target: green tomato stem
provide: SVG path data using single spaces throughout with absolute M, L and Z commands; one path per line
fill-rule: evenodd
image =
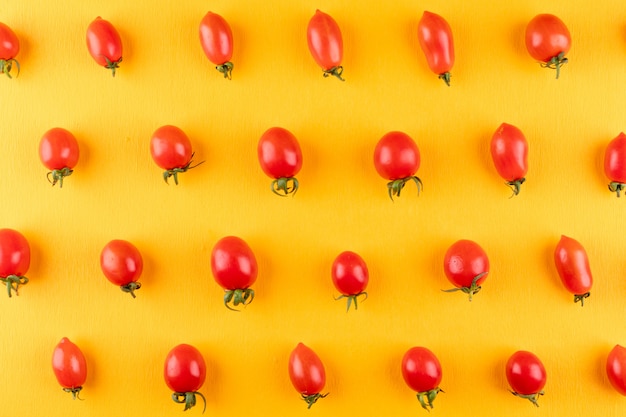
M 141 283 L 137 282 L 130 282 L 130 283 L 120 286 L 120 288 L 123 292 L 128 293 L 133 297 L 131 298 L 136 298 L 136 296 L 133 292 L 141 288 Z
M 326 77 L 333 76 L 337 77 L 337 78 L 342 81 L 346 80 L 341 76 L 343 72 L 343 66 L 336 66 L 324 71 L 323 72 L 323 76 Z
M 290 194 L 295 195 L 299 187 L 299 181 L 294 177 L 282 177 L 274 180 L 271 184 L 271 189 L 273 193 L 279 196 L 284 197 Z
M 433 410 L 433 403 L 437 396 L 441 392 L 445 392 L 441 388 L 437 387 L 434 389 L 417 393 L 417 398 L 421 405 L 425 410 L 430 411 L 429 408 Z
M 450 72 L 446 72 L 439 75 L 438 78 L 443 80 L 449 88 L 450 85 L 451 75 L 451 73 Z
M 524 395 L 526 394 L 520 394 L 516 392 L 510 390 L 510 391 L 514 396 L 525 399 L 529 400 L 532 403 L 537 407 L 539 407 L 539 405 L 537 401 L 539 397 L 540 396 L 544 395 L 544 391 L 543 390 L 538 392 L 539 393 Z
M 10 275 L 6 277 L 0 277 L 0 282 L 6 284 L 7 291 L 9 298 L 12 297 L 12 291 L 15 291 L 16 296 L 19 295 L 18 291 L 19 285 L 26 285 L 30 280 L 24 276 Z
M 226 63 L 216 66 L 216 70 L 224 75 L 224 78 L 226 78 L 229 80 L 233 79 L 232 78 L 232 71 L 234 66 L 232 62 L 226 62 Z
M 108 58 L 105 56 L 104 58 L 106 62 L 105 68 L 110 69 L 112 72 L 112 76 L 115 77 L 117 67 L 118 69 L 119 67 L 120 62 L 121 64 L 123 58 L 121 56 L 120 59 L 116 61 L 112 61 Z
M 307 403 L 307 409 L 310 409 L 312 405 L 316 403 L 320 398 L 324 398 L 329 395 L 329 393 L 323 394 L 317 393 L 315 394 L 308 395 L 304 394 L 301 394 L 302 399 Z
M 522 178 L 507 182 L 506 183 L 513 192 L 513 194 L 509 197 L 511 198 L 518 195 L 519 194 L 521 185 L 525 182 L 525 178 Z
M 47 173 L 47 178 L 53 187 L 58 182 L 61 189 L 63 185 L 63 179 L 73 174 L 73 170 L 67 167 L 63 167 L 65 168 L 53 170 Z
M 82 401 L 83 399 L 79 397 L 79 394 L 82 389 L 82 386 L 78 386 L 80 387 L 67 388 L 63 388 L 63 391 L 69 393 L 71 393 L 74 400 L 78 399 Z
M 589 297 L 590 296 L 590 292 L 586 292 L 588 293 L 580 294 L 576 294 L 574 297 L 574 302 L 576 303 L 580 301 L 581 307 L 584 306 L 584 299 Z
M 178 185 L 178 174 L 183 173 L 200 165 L 205 162 L 202 161 L 192 166 L 195 151 L 191 156 L 190 160 L 185 166 L 164 171 L 163 174 L 164 181 L 169 185 L 168 178 L 173 177 L 176 185 Z
M 20 70 L 20 65 L 19 63 L 16 59 L 12 58 L 11 59 L 5 60 L 0 59 L 0 73 L 4 73 L 9 79 L 13 78 L 10 73 L 12 69 L 13 64 L 15 64 L 17 71 L 16 77 L 19 76 Z
M 561 51 L 557 56 L 553 57 L 547 62 L 544 63 L 540 63 L 541 67 L 544 68 L 556 69 L 556 79 L 558 79 L 560 74 L 560 68 L 567 63 L 568 63 L 568 58 L 564 57 L 565 53 Z
M 419 177 L 415 176 L 411 176 L 394 180 L 387 183 L 388 193 L 390 198 L 393 203 L 393 196 L 398 196 L 399 198 L 401 192 L 405 185 L 409 180 L 413 180 L 417 185 L 418 197 L 423 188 L 423 184 Z
M 355 310 L 358 310 L 358 305 L 357 300 L 359 296 L 364 296 L 366 297 L 362 300 L 365 301 L 368 297 L 368 293 L 364 291 L 361 292 L 357 294 L 347 295 L 343 295 L 343 294 L 338 297 L 335 298 L 335 300 L 339 300 L 345 298 L 347 299 L 347 307 L 346 311 L 348 312 L 350 309 L 352 303 L 354 303 Z
M 172 394 L 172 400 L 177 403 L 181 404 L 184 403 L 185 407 L 183 411 L 190 409 L 196 405 L 196 395 L 200 396 L 204 403 L 203 414 L 206 410 L 206 400 L 203 394 L 198 391 L 194 391 L 192 392 L 176 392 Z
M 441 291 L 446 292 L 452 292 L 461 291 L 469 296 L 469 300 L 471 303 L 473 295 L 477 294 L 482 288 L 480 285 L 477 285 L 478 280 L 487 274 L 488 274 L 488 271 L 479 274 L 474 277 L 470 286 L 468 287 L 461 287 L 444 290 Z
M 240 310 L 230 307 L 231 300 L 234 306 L 241 304 L 245 306 L 249 304 L 253 301 L 255 294 L 254 290 L 248 288 L 244 289 L 225 290 L 224 301 L 224 306 L 230 310 L 239 312 Z
M 626 188 L 626 184 L 614 181 L 609 183 L 608 187 L 611 192 L 615 192 L 618 198 L 620 197 L 620 192 Z

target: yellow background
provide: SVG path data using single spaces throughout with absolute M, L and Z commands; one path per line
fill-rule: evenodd
M 31 282 L 13 299 L 0 299 L 3 416 L 177 416 L 184 407 L 173 403 L 162 376 L 164 357 L 175 344 L 189 343 L 199 347 L 208 364 L 208 379 L 201 390 L 207 398 L 207 415 L 309 415 L 414 416 L 424 412 L 400 376 L 402 354 L 411 346 L 427 346 L 441 359 L 444 375 L 433 413 L 439 416 L 624 415 L 626 400 L 611 388 L 604 373 L 605 356 L 616 343 L 626 343 L 623 215 L 626 202 L 608 192 L 602 166 L 605 144 L 626 127 L 623 100 L 626 83 L 626 13 L 621 2 L 521 1 L 272 1 L 27 0 L 2 4 L 0 18 L 20 37 L 22 72 L 16 80 L 0 79 L 3 107 L 0 140 L 3 205 L 0 226 L 21 230 L 32 246 Z M 228 234 L 244 238 L 255 252 L 260 267 L 254 302 L 239 314 L 226 310 L 222 303 L 223 292 L 212 279 L 209 256 L 215 241 Z M 300 192 L 292 199 L 273 196 L 255 155 L 258 138 L 270 126 L 286 127 L 298 137 L 304 154 Z M 392 204 L 383 181 L 373 168 L 372 155 L 377 139 L 390 130 L 403 130 L 414 138 L 422 152 L 423 193 L 418 197 L 412 182 Z M 553 12 L 569 26 L 574 43 L 559 81 L 530 58 L 523 44 L 524 26 L 535 14 Z M 475 239 L 488 253 L 492 269 L 482 291 L 470 304 L 464 295 L 440 292 L 449 286 L 442 269 L 443 255 L 454 240 Z M 514 199 L 496 173 L 489 155 L 490 136 L 503 121 L 518 126 L 528 138 L 530 169 L 520 195 Z M 166 185 L 149 154 L 149 135 L 162 124 L 176 124 L 189 135 L 201 166 L 180 176 L 180 186 Z M 343 31 L 345 82 L 323 78 L 306 47 L 305 26 L 317 7 L 333 16 Z M 417 41 L 417 23 L 424 9 L 443 15 L 453 29 L 457 56 L 449 89 L 429 71 Z M 559 281 L 551 256 L 562 233 L 581 241 L 588 253 L 596 284 L 584 308 L 575 305 Z M 134 300 L 110 284 L 99 270 L 99 252 L 109 239 L 133 241 L 144 256 L 143 286 Z M 287 377 L 287 356 L 300 340 L 315 350 L 325 363 L 330 395 L 307 411 Z M 82 149 L 79 164 L 62 189 L 50 186 L 36 151 L 43 132 L 57 125 L 74 132 Z M 540 409 L 509 394 L 503 368 L 508 356 L 517 349 L 531 350 L 541 358 L 549 375 Z M 359 252 L 370 268 L 369 299 L 348 314 L 331 283 L 330 264 L 344 249 Z M 203 55 L 198 39 L 198 23 L 208 10 L 221 14 L 231 25 L 235 43 L 233 80 L 224 80 Z M 50 368 L 52 349 L 64 335 L 79 345 L 88 359 L 89 375 L 79 402 L 61 391 Z M 98 14 L 115 25 L 124 41 L 124 59 L 115 78 L 94 63 L 85 48 L 85 29 Z

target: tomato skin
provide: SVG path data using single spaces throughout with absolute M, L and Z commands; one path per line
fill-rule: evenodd
M 48 130 L 42 137 L 39 146 L 39 153 L 40 159 L 44 166 L 51 170 L 60 170 L 64 168 L 73 169 L 78 162 L 80 153 L 78 142 L 72 133 L 65 129 L 59 127 Z
M 320 394 L 324 388 L 326 381 L 326 377 L 324 365 L 318 355 L 310 348 L 302 343 L 298 343 L 296 347 L 291 353 L 289 358 L 288 369 L 290 379 L 296 391 L 300 393 L 302 397 L 307 403 L 309 408 L 320 398 L 324 397 L 328 394 Z
M 24 236 L 19 232 L 12 229 L 0 229 L 0 277 L 5 278 L 12 275 L 21 276 L 27 273 L 30 266 L 30 247 L 28 242 Z
M 545 367 L 536 355 L 527 351 L 516 351 L 508 360 L 506 364 L 506 377 L 514 395 L 524 398 L 529 399 L 534 405 L 538 406 L 537 401 L 538 396 L 543 394 L 543 389 L 546 383 L 547 377 Z
M 526 47 L 531 57 L 541 62 L 543 67 L 556 69 L 556 78 L 559 79 L 560 67 L 569 61 L 565 56 L 569 51 L 571 46 L 571 36 L 569 30 L 559 18 L 550 14 L 539 14 L 532 19 L 527 25 L 525 35 L 525 41 Z
M 626 397 L 626 348 L 618 344 L 613 347 L 608 356 L 606 363 L 606 373 L 609 381 L 615 390 Z
M 151 155 L 155 163 L 161 168 L 167 170 L 184 167 L 190 162 L 192 155 L 192 145 L 187 135 L 180 128 L 170 125 L 166 125 L 158 128 L 153 134 L 150 143 L 150 149 Z
M 459 240 L 449 247 L 444 258 L 444 271 L 449 281 L 458 288 L 465 287 L 471 287 L 474 280 L 478 275 L 483 274 L 475 283 L 478 287 L 486 280 L 490 265 L 489 260 L 485 252 L 476 242 L 469 240 Z
M 101 268 L 106 278 L 112 283 L 121 287 L 124 292 L 129 292 L 135 298 L 134 291 L 142 286 L 137 282 L 143 270 L 143 260 L 140 252 L 133 244 L 127 241 L 115 239 L 107 243 L 101 252 L 100 259 Z
M 583 246 L 576 240 L 566 236 L 562 235 L 555 249 L 554 256 L 555 265 L 561 281 L 566 289 L 575 296 L 575 302 L 580 301 L 582 306 L 584 298 L 588 297 L 593 283 L 593 280 L 590 268 L 587 254 Z
M 307 41 L 309 50 L 314 60 L 324 71 L 324 76 L 332 75 L 337 77 L 342 80 L 341 75 L 343 69 L 341 65 L 343 57 L 343 41 L 341 31 L 336 21 L 329 15 L 317 9 L 315 13 L 310 20 L 307 27 Z
M 374 164 L 377 171 L 381 177 L 390 181 L 405 178 L 415 175 L 420 166 L 420 153 L 418 148 L 414 141 L 405 133 L 397 131 L 393 131 L 384 135 L 377 144 L 374 153 Z
M 506 123 L 502 123 L 493 135 L 490 144 L 491 156 L 498 174 L 503 178 L 512 189 L 516 196 L 519 192 L 519 186 L 524 182 L 528 169 L 528 144 L 525 137 L 519 128 Z
M 11 71 L 13 64 L 15 64 L 17 69 L 17 75 L 19 75 L 20 67 L 19 63 L 15 58 L 19 52 L 20 48 L 19 39 L 10 27 L 0 21 L 0 74 L 5 73 L 8 78 L 12 78 Z
M 98 17 L 90 23 L 87 29 L 86 40 L 88 51 L 96 63 L 112 71 L 112 75 L 115 76 L 115 72 L 122 60 L 122 56 L 123 48 L 121 38 L 115 27 L 108 21 Z
M 302 151 L 296 138 L 289 130 L 279 127 L 272 127 L 263 133 L 259 141 L 257 149 L 258 157 L 261 167 L 265 174 L 274 179 L 295 177 L 302 167 Z
M 66 392 L 70 392 L 76 399 L 87 378 L 87 365 L 85 357 L 79 347 L 72 342 L 67 337 L 63 337 L 54 349 L 52 359 L 52 365 L 53 371 L 58 382 Z
M 332 265 L 332 281 L 336 289 L 342 294 L 346 296 L 361 294 L 367 287 L 369 280 L 369 274 L 367 266 L 362 257 L 351 251 L 344 251 L 336 257 Z
M 442 391 L 439 385 L 442 379 L 442 370 L 440 362 L 433 352 L 424 347 L 412 347 L 403 356 L 401 367 L 402 375 L 405 382 L 410 388 L 418 393 L 417 397 L 422 407 L 428 411 L 428 407 L 433 408 L 433 403 L 438 393 Z
M 618 197 L 620 197 L 620 193 L 626 186 L 626 136 L 622 131 L 618 136 L 611 140 L 607 146 L 605 151 L 604 162 L 604 172 L 611 182 L 609 184 L 609 190 L 616 193 Z
M 215 280 L 220 286 L 226 290 L 246 289 L 255 283 L 257 278 L 258 270 L 257 262 L 253 252 L 246 242 L 238 237 L 232 236 L 228 236 L 219 240 L 214 246 L 211 257 L 211 267 Z
M 431 12 L 425 11 L 418 24 L 418 38 L 420 46 L 426 58 L 429 68 L 450 86 L 450 72 L 454 64 L 455 56 L 453 37 L 450 26 L 444 18 Z
M 174 347 L 168 354 L 165 361 L 164 372 L 164 378 L 167 385 L 173 392 L 180 393 L 193 392 L 199 390 L 205 381 L 206 375 L 206 364 L 202 355 L 196 347 L 186 344 L 181 344 Z
M 233 37 L 231 29 L 229 25 L 223 17 L 215 13 L 209 11 L 203 18 L 200 23 L 199 32 L 200 42 L 203 50 L 208 59 L 215 65 L 223 65 L 231 60 L 233 52 Z

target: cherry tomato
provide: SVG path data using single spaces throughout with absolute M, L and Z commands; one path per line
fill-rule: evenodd
M 560 67 L 569 61 L 565 56 L 570 49 L 571 45 L 571 38 L 569 30 L 559 18 L 550 14 L 539 14 L 532 19 L 527 25 L 525 35 L 525 41 L 526 47 L 530 55 L 535 59 L 541 62 L 541 67 L 556 69 L 556 78 L 559 79 Z
M 309 409 L 319 399 L 327 396 L 329 393 L 321 394 L 326 382 L 325 370 L 322 361 L 314 351 L 302 343 L 299 343 L 294 350 L 290 354 L 288 367 L 290 379 L 295 389 L 300 393 L 302 398 L 307 404 Z
M 309 51 L 316 62 L 323 70 L 323 76 L 326 77 L 332 75 L 343 81 L 346 81 L 342 78 L 343 68 L 341 64 L 343 57 L 343 43 L 341 31 L 336 21 L 329 15 L 317 9 L 315 15 L 310 19 L 307 29 L 307 39 Z
M 192 165 L 192 159 L 194 155 L 190 141 L 186 134 L 179 128 L 175 126 L 167 125 L 159 128 L 154 132 L 151 138 L 150 145 L 151 155 L 154 161 L 160 168 L 164 169 L 163 176 L 164 181 L 169 184 L 168 179 L 173 176 L 176 185 L 178 185 L 178 174 L 183 173 L 203 163 L 205 161 Z
M 73 134 L 65 129 L 61 128 L 54 128 L 47 131 L 40 140 L 39 149 L 39 157 L 44 166 L 50 170 L 47 175 L 48 180 L 53 186 L 58 182 L 62 189 L 64 178 L 71 175 L 79 159 L 79 146 L 77 141 Z
M 302 166 L 302 153 L 298 142 L 295 136 L 289 131 L 283 128 L 277 127 L 272 127 L 263 133 L 259 141 L 257 149 L 259 162 L 263 171 L 270 177 L 275 179 L 271 184 L 271 191 L 280 196 L 285 196 L 296 193 L 299 186 L 299 181 L 295 178 Z
M 208 12 L 203 18 L 200 23 L 199 32 L 200 42 L 204 52 L 207 57 L 212 63 L 216 65 L 216 69 L 223 74 L 225 78 L 231 79 L 232 75 L 233 65 L 230 61 L 233 53 L 233 38 L 231 28 L 224 18 L 216 13 Z
M 202 393 L 198 391 L 202 386 L 205 381 L 206 375 L 206 365 L 203 357 L 199 350 L 192 346 L 187 344 L 181 344 L 174 347 L 168 354 L 165 361 L 164 370 L 164 378 L 167 385 L 173 392 L 172 397 L 173 401 L 185 405 L 184 411 L 188 410 L 196 405 L 196 395 L 200 396 L 204 403 L 204 408 L 203 413 L 206 409 L 206 400 Z
M 369 274 L 367 266 L 362 257 L 355 253 L 350 251 L 344 251 L 337 256 L 333 262 L 331 271 L 332 281 L 335 287 L 342 295 L 336 299 L 347 298 L 347 310 L 349 310 L 352 302 L 354 302 L 355 310 L 358 309 L 357 298 L 360 296 L 367 298 L 367 292 L 365 292 L 369 279 Z
M 422 407 L 428 411 L 428 407 L 433 408 L 433 402 L 436 398 L 438 393 L 443 392 L 439 385 L 442 379 L 442 370 L 440 362 L 433 352 L 424 347 L 413 347 L 404 354 L 401 367 L 403 377 L 407 385 L 412 389 L 417 392 L 417 397 Z
M 454 64 L 455 58 L 454 45 L 452 32 L 450 26 L 444 18 L 431 12 L 425 11 L 418 24 L 418 37 L 420 46 L 426 57 L 429 68 L 436 74 L 450 87 L 450 72 Z
M 469 295 L 469 301 L 472 301 L 472 297 L 481 290 L 482 283 L 486 280 L 489 270 L 489 260 L 484 250 L 476 243 L 470 240 L 459 240 L 449 247 L 444 258 L 444 271 L 448 279 L 456 288 L 443 291 L 448 292 L 462 291 L 462 292 Z
M 626 136 L 622 131 L 617 137 L 610 141 L 605 151 L 604 166 L 604 170 L 605 174 L 609 179 L 611 181 L 608 186 L 610 191 L 615 192 L 618 197 L 620 197 L 620 193 L 626 186 Z
M 420 165 L 420 153 L 418 148 L 414 141 L 406 134 L 402 132 L 394 131 L 386 134 L 380 139 L 376 146 L 374 153 L 374 164 L 376 169 L 380 176 L 389 181 L 387 185 L 389 196 L 393 202 L 393 196 L 400 196 L 401 191 L 405 185 L 409 180 L 413 180 L 417 184 L 418 196 L 423 187 L 421 180 L 415 175 Z
M 513 192 L 513 196 L 519 194 L 521 184 L 525 183 L 525 177 L 528 170 L 527 154 L 528 156 L 528 144 L 522 132 L 517 127 L 503 122 L 493 135 L 490 146 L 492 159 L 498 173 L 506 182 Z
M 30 247 L 25 237 L 20 233 L 14 230 L 5 228 L 0 230 L 0 281 L 6 285 L 8 296 L 11 297 L 14 290 L 17 296 L 19 285 L 24 285 L 29 282 L 28 278 L 23 275 L 28 271 L 30 264 Z
M 607 358 L 606 365 L 606 373 L 609 381 L 615 390 L 621 394 L 626 396 L 626 348 L 618 344 L 610 352 Z
M 506 377 L 508 382 L 512 389 L 511 391 L 513 395 L 530 400 L 535 406 L 539 406 L 537 402 L 539 396 L 544 395 L 543 389 L 546 383 L 546 371 L 542 363 L 537 356 L 530 352 L 526 351 L 516 351 L 508 360 L 506 364 Z
M 141 287 L 141 283 L 137 282 L 143 270 L 143 261 L 140 251 L 131 243 L 124 240 L 113 240 L 106 244 L 101 253 L 100 258 L 100 262 L 101 268 L 106 278 L 113 284 L 120 286 L 121 290 L 130 294 L 134 298 L 137 296 L 133 293 Z
M 112 75 L 114 78 L 117 69 L 122 60 L 122 50 L 123 52 L 122 42 L 119 34 L 115 28 L 110 22 L 98 17 L 88 25 L 86 39 L 87 47 L 90 54 L 96 63 L 112 71 Z
M 57 380 L 65 392 L 71 393 L 74 399 L 79 398 L 79 394 L 82 389 L 87 377 L 87 366 L 85 358 L 82 352 L 78 346 L 70 341 L 67 337 L 63 337 L 57 345 L 54 350 L 52 358 L 52 367 Z
M 15 58 L 19 52 L 20 48 L 19 39 L 10 27 L 0 21 L 0 74 L 4 73 L 8 78 L 12 78 L 11 73 L 12 67 L 15 63 L 17 70 L 16 76 L 19 75 L 20 69 L 20 64 Z
M 249 287 L 253 285 L 257 278 L 258 270 L 257 262 L 253 252 L 246 242 L 240 238 L 233 236 L 229 236 L 221 239 L 216 243 L 212 251 L 211 258 L 211 266 L 213 275 L 216 282 L 225 290 L 224 300 L 224 304 L 228 309 L 235 310 L 228 305 L 232 301 L 235 307 L 240 304 L 246 305 L 252 302 L 255 294 L 253 290 Z
M 584 304 L 584 299 L 590 296 L 590 292 L 593 282 L 592 276 L 586 251 L 579 242 L 566 236 L 561 236 L 560 240 L 555 248 L 554 259 L 557 271 L 562 282 L 566 289 L 574 295 L 574 302 L 580 301 L 582 307 Z

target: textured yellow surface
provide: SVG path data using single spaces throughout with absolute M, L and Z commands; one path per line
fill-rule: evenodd
M 0 226 L 20 230 L 32 244 L 31 282 L 12 299 L 0 299 L 3 416 L 180 416 L 183 407 L 173 403 L 162 376 L 163 360 L 174 344 L 191 343 L 201 350 L 209 366 L 203 392 L 207 398 L 207 415 L 309 415 L 414 416 L 424 412 L 399 372 L 402 355 L 410 346 L 426 346 L 438 355 L 445 373 L 433 413 L 439 416 L 624 415 L 626 400 L 610 387 L 603 370 L 606 356 L 615 343 L 626 343 L 623 215 L 626 202 L 608 192 L 602 166 L 604 145 L 626 127 L 623 96 L 626 85 L 626 12 L 618 1 L 602 0 L 586 4 L 567 1 L 271 1 L 44 1 L 4 2 L 0 20 L 12 27 L 22 41 L 21 74 L 16 80 L 0 78 L 3 106 L 0 140 L 3 205 Z M 211 276 L 209 258 L 213 243 L 227 234 L 244 238 L 256 253 L 260 268 L 255 301 L 239 314 L 224 309 L 221 291 Z M 414 138 L 422 153 L 423 193 L 418 197 L 411 183 L 393 204 L 371 161 L 376 141 L 389 130 L 403 130 Z M 276 198 L 257 162 L 256 143 L 270 126 L 286 127 L 298 137 L 305 157 L 295 198 Z M 529 58 L 522 41 L 526 22 L 543 11 L 559 15 L 570 29 L 574 42 L 560 80 Z M 461 237 L 477 241 L 490 256 L 491 271 L 481 293 L 470 304 L 463 295 L 440 292 L 449 286 L 441 268 L 446 248 Z M 502 121 L 517 125 L 528 138 L 530 169 L 520 195 L 512 199 L 489 159 L 489 138 Z M 180 176 L 180 186 L 166 185 L 149 154 L 149 135 L 162 124 L 176 124 L 189 135 L 202 166 Z M 454 31 L 457 57 L 449 89 L 429 71 L 417 42 L 416 27 L 424 9 L 443 15 Z M 324 78 L 307 51 L 305 29 L 317 7 L 335 17 L 344 34 L 344 82 Z M 575 305 L 559 281 L 551 255 L 562 233 L 579 240 L 588 252 L 596 284 L 584 308 Z M 121 292 L 104 279 L 98 261 L 101 248 L 115 237 L 133 242 L 143 254 L 145 266 L 136 300 Z M 315 350 L 326 364 L 329 396 L 307 411 L 287 376 L 287 356 L 300 340 Z M 81 146 L 81 160 L 62 188 L 51 187 L 36 153 L 40 136 L 55 125 L 73 131 Z M 517 349 L 531 350 L 541 358 L 549 375 L 540 409 L 509 394 L 503 367 L 509 355 Z M 369 299 L 347 314 L 332 285 L 329 270 L 335 256 L 346 249 L 358 252 L 370 266 Z M 235 44 L 233 80 L 223 80 L 202 53 L 197 36 L 199 21 L 209 9 L 222 15 L 232 26 Z M 52 349 L 64 335 L 79 345 L 88 359 L 89 375 L 79 402 L 60 390 L 50 367 Z M 85 48 L 85 28 L 98 14 L 116 25 L 124 42 L 124 59 L 115 78 L 92 61 Z M 200 415 L 199 407 L 185 413 Z

